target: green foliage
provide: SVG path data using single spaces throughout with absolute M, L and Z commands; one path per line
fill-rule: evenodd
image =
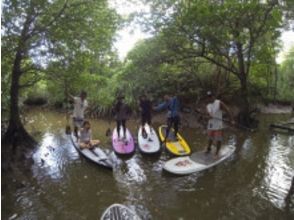
M 16 51 L 21 48 L 23 54 L 21 62 L 22 74 L 20 80 L 21 95 L 23 99 L 38 94 L 47 97 L 52 104 L 65 102 L 65 91 L 76 95 L 82 90 L 87 91 L 89 100 L 93 108 L 99 107 L 110 108 L 118 93 L 123 93 L 129 105 L 136 106 L 138 96 L 145 93 L 158 100 L 163 94 L 170 93 L 176 94 L 186 101 L 195 101 L 209 89 L 221 95 L 231 96 L 238 95 L 244 83 L 248 88 L 248 95 L 252 97 L 260 96 L 268 98 L 274 96 L 276 87 L 280 89 L 277 98 L 292 100 L 291 88 L 293 79 L 291 73 L 293 66 L 292 52 L 278 70 L 278 85 L 276 85 L 276 67 L 275 58 L 277 54 L 278 40 L 283 14 L 292 19 L 292 12 L 285 7 L 291 1 L 284 1 L 283 8 L 275 1 L 268 1 L 262 5 L 258 0 L 246 1 L 228 0 L 224 1 L 206 0 L 181 1 L 167 0 L 141 0 L 151 5 L 151 14 L 144 21 L 144 14 L 131 15 L 153 33 L 153 37 L 138 42 L 123 63 L 119 61 L 116 52 L 112 50 L 115 33 L 123 22 L 113 9 L 109 8 L 106 0 L 96 1 L 89 0 L 25 1 L 3 1 L 2 28 L 2 110 L 8 109 L 10 98 L 9 90 Z
M 278 97 L 280 100 L 294 102 L 294 95 L 293 91 L 294 85 L 294 47 L 292 47 L 285 57 L 285 59 L 281 65 L 279 69 L 278 88 L 279 88 L 278 93 Z
M 64 101 L 65 88 L 74 93 L 82 89 L 89 90 L 92 95 L 91 98 L 103 99 L 96 94 L 100 88 L 105 88 L 105 85 L 109 80 L 113 71 L 118 63 L 117 56 L 112 50 L 112 44 L 115 34 L 121 23 L 121 19 L 114 10 L 109 8 L 107 0 L 94 1 L 90 0 L 76 0 L 66 1 L 62 0 L 52 1 L 47 0 L 35 1 L 22 1 L 14 0 L 12 1 L 3 1 L 2 26 L 3 27 L 2 36 L 2 76 L 2 106 L 9 106 L 10 95 L 9 91 L 11 83 L 10 79 L 13 72 L 13 67 L 17 58 L 20 63 L 20 68 L 16 73 L 20 75 L 19 86 L 21 93 L 22 99 L 33 94 L 32 91 L 36 89 L 36 92 L 45 93 L 49 97 L 51 102 Z M 19 53 L 19 58 L 15 55 Z

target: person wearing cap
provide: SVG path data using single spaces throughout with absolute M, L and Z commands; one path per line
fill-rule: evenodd
M 205 150 L 206 153 L 210 153 L 213 142 L 216 142 L 216 148 L 215 158 L 218 158 L 218 154 L 221 147 L 222 142 L 223 138 L 223 123 L 222 119 L 223 115 L 223 111 L 227 112 L 230 115 L 231 123 L 234 124 L 234 121 L 231 113 L 228 107 L 220 100 L 215 97 L 211 91 L 207 91 L 207 97 L 208 103 L 206 107 L 207 114 L 209 119 L 208 122 L 207 133 L 208 131 L 208 145 L 206 149 Z
M 152 106 L 151 101 L 147 98 L 148 97 L 144 94 L 140 96 L 139 101 L 139 105 L 141 113 L 141 120 L 142 134 L 144 138 L 147 138 L 147 134 L 144 127 L 146 123 L 150 126 L 150 133 L 152 133 L 151 124 L 151 116 Z M 152 141 L 153 140 L 149 137 L 148 141 Z
M 75 96 L 68 94 L 69 98 L 71 98 L 74 104 L 73 117 L 74 134 L 78 139 L 78 130 L 82 127 L 84 120 L 84 115 L 86 110 L 88 106 L 88 103 L 86 99 L 87 98 L 87 94 L 86 92 L 82 90 L 80 94 L 80 96 Z
M 127 104 L 125 104 L 124 100 L 124 96 L 120 95 L 117 98 L 117 100 L 112 110 L 113 113 L 117 124 L 117 132 L 119 140 L 120 138 L 120 128 L 122 125 L 123 129 L 123 138 L 126 139 L 126 122 L 129 117 L 131 112 L 130 109 Z
M 180 103 L 177 97 L 175 96 L 171 96 L 166 94 L 164 97 L 164 102 L 160 104 L 153 109 L 156 111 L 160 111 L 166 109 L 168 110 L 167 115 L 167 128 L 165 138 L 163 142 L 164 143 L 166 143 L 171 127 L 173 126 L 175 134 L 176 139 L 177 138 L 178 128 L 180 121 Z

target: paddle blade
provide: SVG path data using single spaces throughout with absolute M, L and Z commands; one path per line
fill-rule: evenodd
M 111 135 L 111 131 L 109 127 L 106 132 L 106 136 L 110 136 Z
M 71 127 L 68 125 L 67 124 L 65 131 L 65 132 L 67 135 L 71 134 Z

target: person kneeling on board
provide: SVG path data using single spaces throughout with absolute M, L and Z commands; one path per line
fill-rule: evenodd
M 167 115 L 167 126 L 165 138 L 163 142 L 165 144 L 169 135 L 170 130 L 173 125 L 174 130 L 174 134 L 176 139 L 177 139 L 178 128 L 180 121 L 180 113 L 179 115 L 180 107 L 180 103 L 178 99 L 175 95 L 173 96 L 167 95 L 167 93 L 164 97 L 164 102 L 160 104 L 156 107 L 154 109 L 155 111 L 159 111 L 165 109 L 167 109 L 168 110 Z
M 91 149 L 100 143 L 100 141 L 98 140 L 92 140 L 92 135 L 91 126 L 89 121 L 84 121 L 81 129 L 80 130 L 79 141 L 79 145 L 81 149 L 85 149 L 86 148 Z
M 81 91 L 79 98 L 69 94 L 68 95 L 72 100 L 74 103 L 73 118 L 74 134 L 78 139 L 78 131 L 82 125 L 84 121 L 84 114 L 88 106 L 88 103 L 86 99 L 87 98 L 87 94 L 85 91 Z
M 123 139 L 126 140 L 126 122 L 129 117 L 131 113 L 130 109 L 127 104 L 124 103 L 124 96 L 120 95 L 117 97 L 117 101 L 113 108 L 112 112 L 113 112 L 117 125 L 117 130 L 118 138 L 121 139 L 120 134 L 120 126 L 122 126 L 123 130 Z
M 206 107 L 206 110 L 209 118 L 208 123 L 207 131 L 208 137 L 208 145 L 206 149 L 205 150 L 206 153 L 210 153 L 213 142 L 216 142 L 216 148 L 215 159 L 217 159 L 219 155 L 219 150 L 220 150 L 223 139 L 223 120 L 222 115 L 223 111 L 225 111 L 230 115 L 231 123 L 233 124 L 235 123 L 233 119 L 232 115 L 229 109 L 222 101 L 218 99 L 213 95 L 211 91 L 208 91 L 207 94 L 208 103 Z
M 145 130 L 145 124 L 147 123 L 149 125 L 150 129 L 150 133 L 152 133 L 151 124 L 151 114 L 152 106 L 151 102 L 147 97 L 145 94 L 141 96 L 140 97 L 140 102 L 139 104 L 141 112 L 141 120 L 142 134 L 143 138 L 147 138 L 147 134 Z M 150 138 L 149 137 L 148 141 L 152 142 L 152 139 Z

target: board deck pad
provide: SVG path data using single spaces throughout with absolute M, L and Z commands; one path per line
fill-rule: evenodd
M 107 149 L 103 149 L 98 146 L 97 146 L 92 149 L 82 149 L 80 148 L 76 138 L 72 133 L 71 138 L 72 142 L 77 151 L 85 157 L 95 163 L 102 166 L 109 168 L 113 168 L 114 164 L 113 158 L 112 155 L 113 152 L 109 151 L 107 153 Z
M 126 206 L 118 204 L 113 204 L 115 205 L 111 205 L 103 214 L 101 218 L 101 220 L 140 220 L 141 218 L 134 212 Z
M 218 157 L 220 158 L 215 159 L 213 154 L 211 153 L 200 152 L 196 152 L 191 155 L 191 160 L 192 160 L 199 163 L 206 165 L 212 164 L 213 163 L 219 159 L 221 159 L 222 156 Z
M 237 147 L 230 145 L 226 145 L 228 146 L 225 146 L 220 149 L 218 158 L 215 158 L 215 149 L 212 149 L 210 153 L 206 153 L 202 151 L 196 152 L 189 156 L 174 158 L 165 162 L 163 169 L 171 173 L 181 175 L 190 174 L 195 172 L 199 172 L 210 168 L 219 164 L 225 160 L 233 154 L 236 148 Z
M 175 132 L 173 128 L 170 128 L 169 134 L 166 141 L 165 145 L 168 151 L 174 155 L 178 156 L 182 156 L 189 155 L 191 151 L 190 147 L 189 146 L 182 136 L 178 133 L 177 132 L 177 137 L 175 136 Z M 161 141 L 164 141 L 166 133 L 167 127 L 166 125 L 163 125 L 159 127 L 159 134 Z
M 157 135 L 155 130 L 147 124 L 145 124 L 144 127 L 146 133 L 146 137 L 143 137 L 142 130 L 142 126 L 139 127 L 138 134 L 138 144 L 139 148 L 142 153 L 155 153 L 159 151 L 160 149 L 160 143 Z
M 119 132 L 120 135 L 118 137 L 117 128 L 114 128 L 113 132 L 112 139 L 113 148 L 116 153 L 123 154 L 129 154 L 134 152 L 135 148 L 133 137 L 128 129 L 126 129 L 126 138 L 124 139 L 123 129 L 124 128 L 120 127 Z
M 169 134 L 167 138 L 168 141 L 177 141 L 174 130 L 172 129 L 170 129 Z M 166 137 L 167 127 L 163 127 L 162 129 L 164 137 Z

